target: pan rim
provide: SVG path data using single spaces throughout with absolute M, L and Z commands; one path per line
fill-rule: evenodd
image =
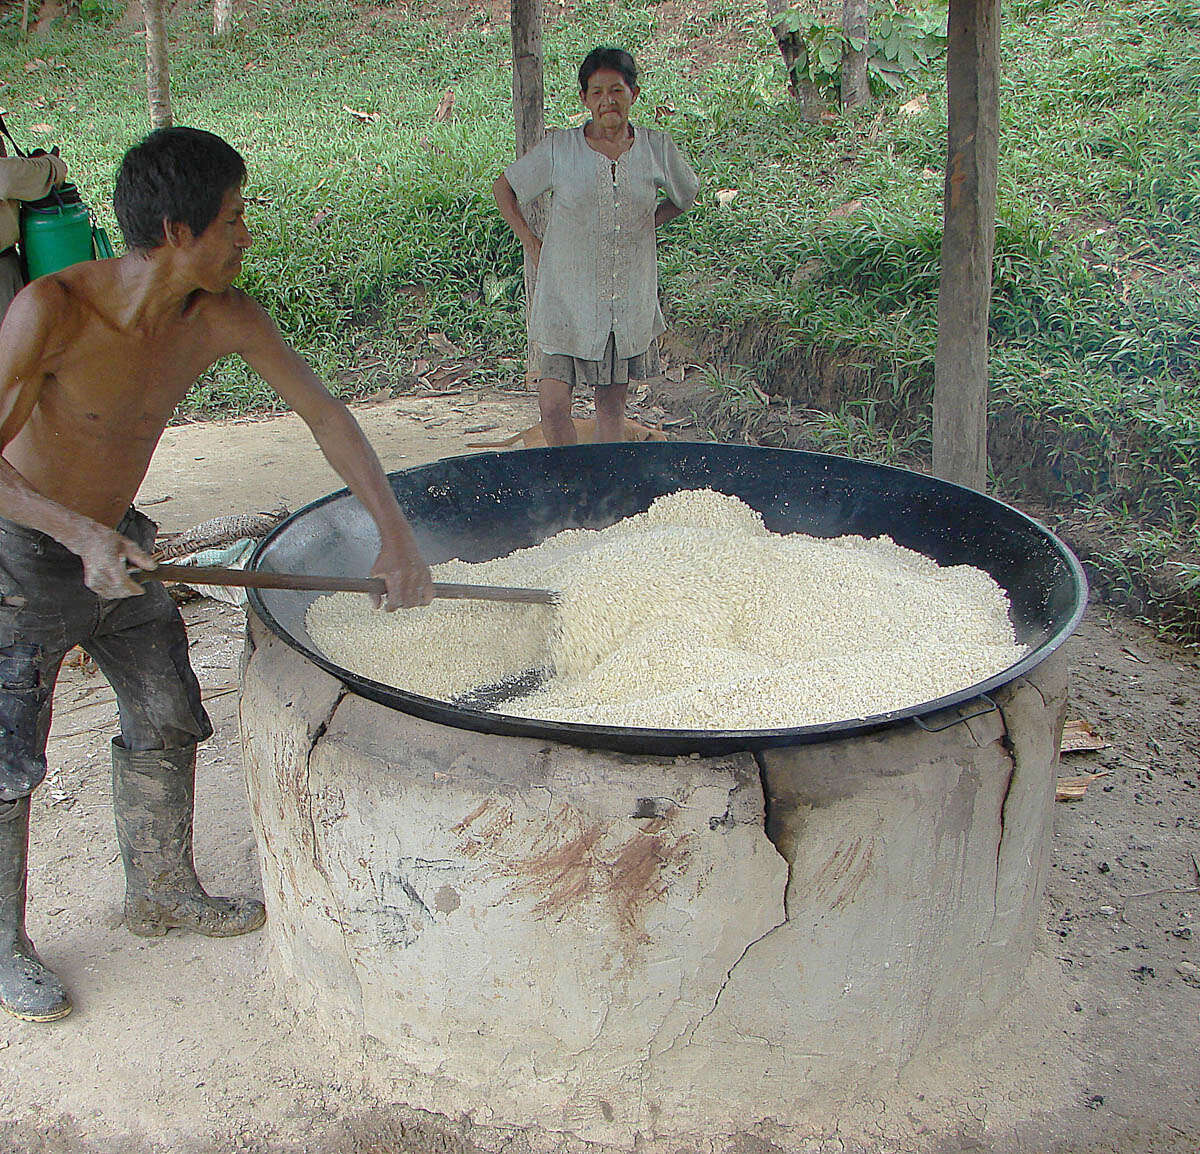
M 1002 511 L 1026 532 L 1048 545 L 1068 576 L 1074 601 L 1068 618 L 1016 662 L 988 678 L 944 696 L 880 714 L 801 726 L 746 729 L 669 729 L 633 726 L 623 727 L 527 718 L 512 714 L 474 710 L 384 684 L 344 668 L 306 644 L 279 621 L 257 588 L 249 591 L 248 600 L 254 612 L 277 637 L 361 697 L 432 722 L 477 732 L 633 753 L 670 754 L 710 753 L 715 755 L 817 743 L 862 735 L 946 712 L 988 695 L 1029 672 L 1056 651 L 1074 632 L 1087 610 L 1088 586 L 1083 567 L 1065 543 L 1039 521 L 1002 500 L 954 483 L 895 466 L 806 450 L 680 442 L 607 446 L 611 451 L 630 450 L 654 453 L 690 444 L 701 450 L 737 450 L 774 455 L 793 454 L 819 463 L 826 461 L 882 474 L 895 474 L 958 493 Z M 469 453 L 388 473 L 389 478 L 411 478 L 449 462 L 462 464 L 518 454 L 561 455 L 596 445 Z M 331 502 L 352 496 L 344 487 L 302 506 L 260 540 L 246 566 L 257 570 L 273 543 L 301 518 Z

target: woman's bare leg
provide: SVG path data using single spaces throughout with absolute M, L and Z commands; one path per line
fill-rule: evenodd
M 542 428 L 547 444 L 551 446 L 575 444 L 578 440 L 576 430 L 571 417 L 571 387 L 565 382 L 550 378 L 543 378 L 539 384 L 539 406 Z
M 624 424 L 628 385 L 612 385 L 605 387 L 597 387 L 595 391 L 596 419 L 596 441 L 601 442 L 625 441 Z

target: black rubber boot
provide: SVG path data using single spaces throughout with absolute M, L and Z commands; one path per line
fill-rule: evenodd
M 27 858 L 30 802 L 27 796 L 13 802 L 0 802 L 0 1008 L 22 1020 L 40 1022 L 58 1020 L 71 1012 L 72 1005 L 59 979 L 43 965 L 25 931 Z
M 176 927 L 215 937 L 236 936 L 262 927 L 266 916 L 263 904 L 253 899 L 210 897 L 202 888 L 196 876 L 193 859 L 193 822 L 196 745 L 140 752 L 127 750 L 118 738 L 112 745 L 114 801 L 117 832 L 126 874 L 125 922 L 130 931 L 140 936 L 159 936 Z

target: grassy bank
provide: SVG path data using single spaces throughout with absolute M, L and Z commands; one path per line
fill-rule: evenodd
M 1001 492 L 1026 492 L 1127 525 L 1132 554 L 1110 557 L 1112 567 L 1177 565 L 1181 581 L 1200 585 L 1200 504 L 1193 478 L 1200 445 L 1200 304 L 1196 270 L 1200 243 L 1200 0 L 1120 0 L 1102 5 L 1018 0 L 1005 8 L 1001 158 L 993 329 L 993 462 Z M 491 365 L 522 347 L 520 256 L 487 191 L 512 152 L 508 28 L 484 5 L 342 7 L 316 0 L 285 6 L 248 9 L 231 42 L 210 43 L 208 5 L 179 4 L 171 21 L 175 119 L 211 128 L 233 140 L 250 159 L 251 224 L 257 238 L 244 281 L 330 380 L 353 393 L 364 349 L 398 378 L 433 329 Z M 944 77 L 935 68 L 866 112 L 817 127 L 801 124 L 758 2 L 723 0 L 698 5 L 584 2 L 551 7 L 546 34 L 547 122 L 562 126 L 578 110 L 572 73 L 582 52 L 600 40 L 627 44 L 646 70 L 641 116 L 667 126 L 694 161 L 705 185 L 700 206 L 666 230 L 661 243 L 662 290 L 675 330 L 739 359 L 764 388 L 793 396 L 812 395 L 811 366 L 833 358 L 851 366 L 852 391 L 831 396 L 811 425 L 823 445 L 878 457 L 928 449 L 945 131 Z M 26 46 L 16 44 L 16 10 L 0 26 L 1 102 L 30 143 L 60 143 L 87 195 L 104 213 L 118 154 L 146 129 L 143 41 L 95 6 L 92 18 L 62 23 Z M 260 384 L 238 366 L 226 365 L 193 392 L 197 412 L 245 411 L 271 403 Z M 454 89 L 455 117 L 438 123 L 432 115 L 446 89 Z M 900 106 L 921 94 L 928 105 L 910 116 Z M 738 190 L 725 206 L 714 197 L 718 189 Z

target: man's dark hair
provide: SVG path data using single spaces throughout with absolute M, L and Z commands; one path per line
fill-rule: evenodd
M 630 88 L 636 87 L 638 78 L 638 70 L 633 57 L 629 52 L 619 48 L 602 46 L 594 49 L 585 57 L 579 69 L 580 92 L 586 94 L 590 78 L 597 71 L 604 69 L 614 70 L 620 74 Z
M 125 154 L 117 176 L 114 194 L 114 209 L 128 248 L 138 250 L 152 250 L 164 243 L 163 221 L 185 223 L 195 236 L 201 235 L 217 216 L 226 192 L 241 185 L 246 175 L 245 162 L 239 153 L 220 137 L 203 130 L 183 126 L 157 129 Z

